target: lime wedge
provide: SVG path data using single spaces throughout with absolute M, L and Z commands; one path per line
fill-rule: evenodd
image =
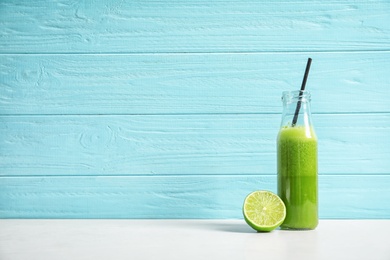
M 282 200 L 275 194 L 269 191 L 254 191 L 248 195 L 245 199 L 243 206 L 243 213 L 245 221 L 255 230 L 264 232 L 268 232 L 273 230 L 282 224 L 286 216 L 286 208 Z

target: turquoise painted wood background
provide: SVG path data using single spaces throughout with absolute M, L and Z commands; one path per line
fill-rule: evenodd
M 177 1 L 92 1 L 55 0 L 51 1 L 0 0 L 0 218 L 241 218 L 241 206 L 246 194 L 257 189 L 276 190 L 276 137 L 281 117 L 281 91 L 299 89 L 308 56 L 314 59 L 307 86 L 311 90 L 313 117 L 319 141 L 319 172 L 320 218 L 390 218 L 390 4 L 389 0 L 293 1 L 213 1 L 207 0 Z

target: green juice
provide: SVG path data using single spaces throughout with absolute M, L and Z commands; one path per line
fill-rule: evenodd
M 314 131 L 311 127 L 297 126 L 293 127 L 289 126 L 285 126 L 280 129 L 277 142 L 277 160 L 278 194 L 284 202 L 286 207 L 287 213 L 285 221 L 281 226 L 282 229 L 315 229 L 318 223 L 318 182 L 317 178 L 318 174 L 317 157 L 317 138 Z

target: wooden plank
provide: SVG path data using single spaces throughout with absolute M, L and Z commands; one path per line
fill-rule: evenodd
M 266 0 L 258 1 L 249 0 L 241 1 L 210 1 L 206 0 L 182 1 L 95 1 L 81 2 L 56 0 L 50 2 L 25 0 L 21 1 L 3 0 L 0 4 L 0 49 L 2 53 L 79 53 L 102 52 L 108 53 L 127 52 L 214 52 L 261 51 L 302 51 L 345 50 L 381 50 L 390 48 L 390 2 L 381 0 L 371 1 L 356 1 L 352 0 L 334 1 L 284 1 L 280 3 Z
M 276 190 L 276 175 L 256 176 L 236 175 L 238 176 L 162 176 L 144 177 L 140 176 L 106 177 L 33 177 L 29 178 L 7 177 L 0 177 L 0 218 L 242 218 L 241 208 L 245 196 L 252 191 L 259 189 Z M 319 180 L 319 214 L 321 218 L 390 218 L 390 176 L 346 176 L 322 175 Z
M 388 73 L 390 66 L 390 52 L 355 52 L 353 53 L 305 53 L 219 54 L 109 55 L 0 55 L 0 114 L 133 114 L 254 113 L 281 113 L 282 107 L 280 99 L 282 91 L 299 89 L 308 55 L 314 58 L 307 88 L 312 91 L 312 107 L 314 113 L 390 112 L 388 101 L 390 80 Z
M 192 115 L 90 116 L 8 116 L 0 117 L 0 175 L 20 176 L 73 175 L 164 175 L 168 174 L 189 175 L 226 174 L 274 174 L 276 170 L 276 137 L 280 121 L 280 115 L 265 114 L 263 115 Z M 390 114 L 333 114 L 315 115 L 314 120 L 319 140 L 319 173 L 324 174 L 388 174 L 390 167 L 390 140 L 388 136 L 390 128 Z

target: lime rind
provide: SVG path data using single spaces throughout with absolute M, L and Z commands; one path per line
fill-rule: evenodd
M 254 229 L 258 231 L 267 232 L 271 231 L 280 226 L 283 222 L 286 216 L 286 209 L 284 204 L 282 200 L 275 194 L 269 191 L 254 191 L 248 195 L 245 199 L 243 207 L 243 212 L 244 218 L 248 225 Z

